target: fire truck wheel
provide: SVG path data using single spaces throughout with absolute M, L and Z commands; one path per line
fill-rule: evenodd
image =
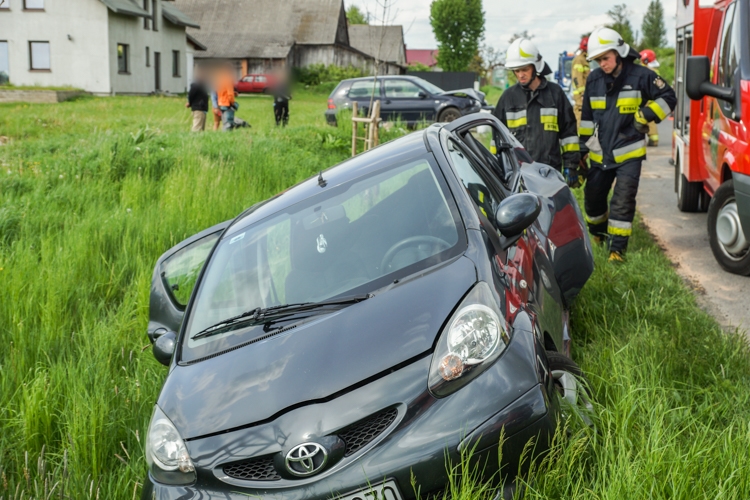
M 702 203 L 700 202 L 706 199 L 703 195 L 703 186 L 702 182 L 692 182 L 688 181 L 682 172 L 680 166 L 681 160 L 679 157 L 675 163 L 675 189 L 677 193 L 677 205 L 680 211 L 685 212 L 696 212 L 706 210 L 701 210 L 702 206 L 706 206 L 706 202 Z
M 750 275 L 750 245 L 743 232 L 739 217 L 732 180 L 728 180 L 717 189 L 710 203 L 708 211 L 708 231 L 711 249 L 717 261 L 724 270 L 738 275 Z

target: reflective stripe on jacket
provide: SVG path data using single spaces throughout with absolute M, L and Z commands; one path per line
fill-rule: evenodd
M 587 79 L 590 73 L 590 65 L 586 58 L 586 52 L 581 52 L 573 59 L 571 71 L 572 89 L 574 95 L 583 94 L 584 92 Z
M 614 168 L 628 161 L 646 159 L 646 146 L 645 135 L 635 129 L 635 114 L 640 110 L 647 121 L 659 123 L 671 113 L 676 103 L 676 97 L 672 88 L 659 76 L 651 70 L 642 66 L 633 64 L 633 58 L 630 56 L 623 61 L 621 73 L 617 78 L 607 75 L 599 68 L 590 73 L 585 88 L 579 132 L 582 150 L 589 153 L 589 159 L 605 168 Z M 602 148 L 601 153 L 590 151 L 585 146 L 586 141 L 593 135 L 598 125 L 598 138 Z
M 535 91 L 527 91 L 518 83 L 503 92 L 493 113 L 508 127 L 510 131 L 523 145 L 534 161 L 550 165 L 558 169 L 563 166 L 577 166 L 580 159 L 580 147 L 576 129 L 576 120 L 571 104 L 561 88 L 556 83 L 550 82 L 543 78 L 539 86 Z

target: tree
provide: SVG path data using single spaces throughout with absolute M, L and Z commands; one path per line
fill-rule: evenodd
M 479 76 L 482 85 L 488 84 L 491 79 L 495 69 L 503 67 L 505 62 L 505 52 L 488 45 L 482 44 L 469 66 L 469 71 L 476 72 Z
M 643 48 L 648 48 L 655 50 L 663 47 L 667 45 L 666 34 L 666 30 L 664 20 L 664 11 L 660 0 L 652 0 L 649 5 L 646 13 L 643 19 L 642 28 L 642 44 Z
M 369 24 L 369 14 L 364 13 L 357 5 L 352 5 L 347 9 L 346 14 L 347 20 L 350 25 L 356 25 Z
M 444 71 L 466 71 L 477 53 L 484 34 L 484 25 L 485 19 L 481 0 L 434 0 L 430 7 L 430 22 L 437 41 L 439 51 L 437 57 L 438 64 Z
M 626 4 L 617 4 L 607 11 L 607 15 L 612 19 L 612 23 L 606 26 L 618 32 L 626 43 L 631 46 L 635 46 L 635 38 L 632 26 L 628 18 L 629 12 Z
M 511 44 L 516 40 L 522 38 L 530 40 L 534 38 L 536 36 L 534 35 L 529 33 L 528 30 L 521 31 L 523 32 L 513 34 L 508 41 L 509 44 Z

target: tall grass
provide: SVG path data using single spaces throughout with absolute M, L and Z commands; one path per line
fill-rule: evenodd
M 225 133 L 189 134 L 189 115 L 178 98 L 85 98 L 56 105 L 0 105 L 0 135 L 10 136 L 10 145 L 0 147 L 0 500 L 24 498 L 129 499 L 138 496 L 145 468 L 142 451 L 148 418 L 166 372 L 152 357 L 146 337 L 149 283 L 154 262 L 163 251 L 191 234 L 238 214 L 244 208 L 348 157 L 350 130 L 324 126 L 325 95 L 301 91 L 291 103 L 291 127 L 274 128 L 270 98 L 241 98 L 240 115 L 254 128 Z M 611 266 L 597 252 L 598 268 L 574 310 L 574 355 L 587 372 L 601 407 L 597 434 L 582 433 L 562 442 L 527 480 L 529 498 L 693 498 L 697 497 L 750 498 L 748 459 L 750 428 L 747 349 L 738 337 L 723 334 L 712 319 L 702 313 L 669 264 L 641 228 L 637 229 L 627 265 Z M 484 497 L 488 490 L 480 487 L 475 497 Z M 385 140 L 401 132 L 386 133 Z

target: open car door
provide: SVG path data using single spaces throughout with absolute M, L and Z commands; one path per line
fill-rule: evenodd
M 233 221 L 225 221 L 188 238 L 165 252 L 157 261 L 152 277 L 149 305 L 148 337 L 152 343 L 168 333 L 175 337 L 180 328 L 186 307 L 189 301 L 198 277 L 209 254 L 224 230 Z

